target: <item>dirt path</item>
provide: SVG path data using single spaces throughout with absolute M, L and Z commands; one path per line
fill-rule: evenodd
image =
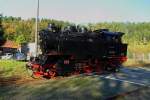
M 13 76 L 11 77 L 0 77 L 0 86 L 4 86 L 17 85 L 25 84 L 31 82 L 38 81 L 32 78 L 25 78 L 18 76 Z

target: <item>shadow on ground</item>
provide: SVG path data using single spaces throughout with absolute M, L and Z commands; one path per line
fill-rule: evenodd
M 10 70 L 4 71 L 0 70 L 0 86 L 8 86 L 14 84 L 19 80 L 22 79 L 18 76 L 16 76 L 6 77 L 2 74 L 7 73 L 10 71 L 12 70 Z
M 127 83 L 119 82 L 113 80 L 109 80 L 104 78 L 100 78 L 99 76 L 88 76 L 83 75 L 79 76 L 74 76 L 62 78 L 53 79 L 49 80 L 44 79 L 42 80 L 36 80 L 25 82 L 23 83 L 25 84 L 19 84 L 13 83 L 6 85 L 1 88 L 0 89 L 0 95 L 1 95 L 0 99 L 5 99 L 9 100 L 10 98 L 16 100 L 16 99 L 21 100 L 65 100 L 92 100 L 109 99 L 109 98 L 113 99 L 117 99 L 116 96 L 118 94 L 123 94 L 124 92 L 133 91 L 137 90 L 140 86 Z M 146 98 L 146 100 L 149 96 L 149 94 L 144 93 L 144 96 L 142 96 L 142 99 Z M 130 96 L 127 98 L 123 98 L 126 100 L 127 100 L 131 97 Z M 115 95 L 115 98 L 111 98 L 114 97 Z M 121 96 L 117 97 L 120 98 L 120 97 Z

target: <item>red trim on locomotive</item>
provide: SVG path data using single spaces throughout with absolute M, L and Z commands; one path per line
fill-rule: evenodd
M 70 73 L 69 75 L 75 75 L 83 73 L 88 74 L 95 72 L 95 73 L 100 74 L 104 71 L 104 68 L 102 67 L 106 66 L 101 63 L 105 63 L 113 68 L 118 67 L 118 66 L 116 65 L 121 64 L 127 60 L 127 57 L 123 56 L 114 56 L 112 57 L 108 57 L 108 58 L 107 62 L 104 62 L 100 60 L 96 59 L 95 60 L 93 64 L 91 64 L 91 62 L 89 60 L 85 61 L 84 60 L 82 64 L 81 65 L 83 66 L 79 66 L 82 68 L 77 67 L 79 68 L 77 68 Z M 33 71 L 33 75 L 37 77 L 43 76 L 49 78 L 54 78 L 59 74 L 61 73 L 57 72 L 57 64 L 55 63 L 48 63 L 50 64 L 46 64 L 42 66 L 39 64 L 30 64 L 32 65 L 31 67 Z M 64 65 L 65 67 L 65 65 L 69 65 L 70 64 L 70 60 L 72 60 L 72 57 L 69 61 L 69 59 L 63 61 Z M 68 66 L 66 67 L 70 67 L 72 66 Z

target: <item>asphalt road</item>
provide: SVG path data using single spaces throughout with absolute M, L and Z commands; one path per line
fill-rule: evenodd
M 112 85 L 107 86 L 107 84 L 104 85 L 105 91 L 102 91 L 107 93 L 107 95 L 103 95 L 102 98 L 106 99 L 107 98 L 115 96 L 120 94 L 124 94 L 130 92 L 138 90 L 145 88 L 145 87 L 150 89 L 150 69 L 136 68 L 126 68 L 124 67 L 120 69 L 120 72 L 116 73 L 107 74 L 103 75 L 100 75 L 100 79 L 101 79 L 105 82 L 110 84 Z M 147 94 L 143 94 L 147 96 L 148 100 L 150 100 L 150 96 Z
M 123 68 L 125 67 L 121 68 L 119 73 L 116 73 L 108 74 L 100 76 L 101 77 L 108 79 L 119 81 L 120 81 L 133 84 L 143 86 L 150 86 L 150 69 L 135 68 Z

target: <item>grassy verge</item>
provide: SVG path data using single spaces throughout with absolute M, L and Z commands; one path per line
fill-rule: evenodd
M 23 77 L 27 75 L 25 67 L 26 62 L 22 62 L 13 60 L 0 60 L 0 77 L 10 77 L 14 76 Z

